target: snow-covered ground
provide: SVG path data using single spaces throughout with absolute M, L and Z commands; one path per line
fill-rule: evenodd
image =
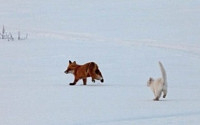
M 100 1 L 90 0 L 81 1 L 77 0 L 31 0 L 10 0 L 0 3 L 0 25 L 5 26 L 6 31 L 11 32 L 16 37 L 18 30 L 23 34 L 29 33 L 28 40 L 14 41 L 0 40 L 0 125 L 111 125 L 131 125 L 135 124 L 142 125 L 172 124 L 179 125 L 197 125 L 200 121 L 200 81 L 199 77 L 200 73 L 200 27 L 199 22 L 200 2 L 196 1 L 179 0 L 175 1 L 164 1 L 146 0 L 142 1 L 124 0 L 104 0 Z M 81 64 L 91 61 L 95 61 L 98 65 L 104 77 L 105 82 L 103 84 L 98 81 L 92 83 L 90 78 L 88 78 L 88 86 L 83 86 L 82 81 L 78 82 L 76 86 L 69 86 L 68 84 L 73 81 L 73 76 L 64 74 L 64 71 L 67 67 L 69 59 Z M 168 78 L 168 87 L 169 91 L 166 99 L 161 99 L 161 101 L 153 101 L 153 94 L 146 84 L 147 80 L 151 76 L 155 78 L 161 76 L 158 61 L 162 62 L 167 72 Z

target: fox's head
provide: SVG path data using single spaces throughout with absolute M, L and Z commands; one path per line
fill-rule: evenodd
M 149 87 L 152 83 L 154 80 L 154 79 L 150 77 L 148 81 L 147 82 L 147 86 Z
M 73 74 L 75 69 L 77 66 L 76 61 L 72 62 L 69 60 L 69 63 L 67 68 L 64 73 L 69 74 L 67 73 L 72 73 Z

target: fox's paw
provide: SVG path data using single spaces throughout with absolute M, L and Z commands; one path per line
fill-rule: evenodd
M 92 79 L 92 82 L 95 83 L 95 81 L 96 80 Z
M 69 85 L 75 85 L 75 83 L 69 83 Z

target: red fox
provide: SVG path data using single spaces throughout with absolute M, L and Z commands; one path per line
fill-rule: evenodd
M 74 75 L 74 82 L 69 84 L 70 85 L 76 85 L 76 84 L 81 78 L 83 81 L 83 85 L 86 85 L 87 83 L 87 77 L 92 77 L 92 82 L 95 82 L 95 78 L 97 80 L 101 80 L 99 81 L 104 82 L 104 81 L 103 77 L 99 69 L 98 68 L 97 64 L 93 62 L 90 62 L 83 65 L 80 65 L 76 64 L 76 61 L 72 62 L 69 59 L 69 64 L 65 72 L 63 72 L 67 74 L 70 73 Z

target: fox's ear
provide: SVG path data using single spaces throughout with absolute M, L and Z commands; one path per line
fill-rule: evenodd
M 76 61 L 72 62 L 75 64 L 76 64 Z
M 69 62 L 70 65 L 72 63 L 70 59 Z

